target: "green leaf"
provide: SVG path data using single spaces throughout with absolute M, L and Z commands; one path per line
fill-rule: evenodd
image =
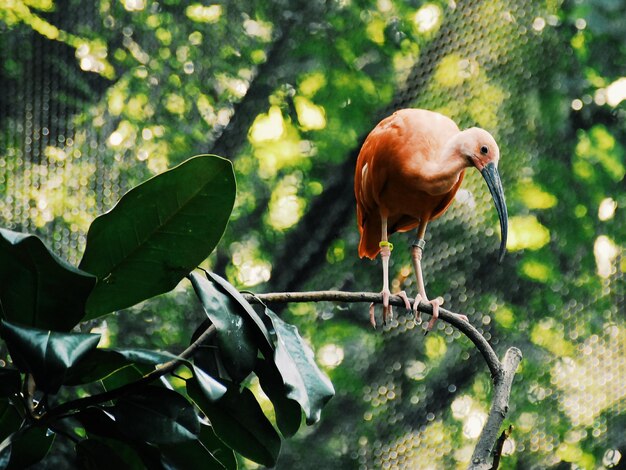
M 125 437 L 118 428 L 118 427 L 113 414 L 113 407 L 90 406 L 76 413 L 75 418 L 81 423 L 85 430 L 90 435 L 94 435 L 116 439 L 125 439 Z
M 11 455 L 11 447 L 9 446 L 0 451 L 0 469 L 5 469 L 9 466 Z
M 104 349 L 99 348 L 90 352 L 76 366 L 72 368 L 63 385 L 75 385 L 84 384 L 104 379 L 113 373 L 127 366 L 135 364 L 148 365 L 156 366 L 177 358 L 177 356 L 167 352 L 153 351 L 139 348 L 133 349 L 122 349 L 118 348 Z
M 228 448 L 218 439 L 210 426 L 202 425 L 197 438 L 192 441 L 180 443 L 173 445 L 161 445 L 159 447 L 163 454 L 164 460 L 168 466 L 181 470 L 194 470 L 200 467 L 200 461 L 203 469 L 229 470 L 237 468 L 236 459 L 232 450 Z
M 171 390 L 154 386 L 149 386 L 136 393 L 120 398 L 112 410 L 121 431 L 132 439 L 142 440 L 157 444 L 174 444 L 187 441 L 194 440 L 200 429 L 198 417 L 192 404 L 181 395 Z
M 0 442 L 19 429 L 23 421 L 23 419 L 15 406 L 7 399 L 0 399 Z M 0 468 L 4 468 L 1 465 Z
M 2 367 L 0 370 L 0 397 L 9 397 L 14 395 L 20 391 L 21 383 L 21 377 L 19 372 L 17 369 Z
M 240 313 L 242 317 L 250 319 L 254 323 L 255 327 L 254 331 L 258 336 L 258 343 L 261 350 L 265 353 L 273 350 L 274 347 L 267 327 L 261 318 L 249 303 L 233 285 L 218 275 L 209 271 L 205 271 L 208 280 L 218 286 L 222 291 L 233 299 L 240 307 Z
M 96 282 L 96 277 L 70 265 L 50 251 L 37 236 L 0 229 L 0 312 L 3 318 L 9 321 L 44 329 L 68 331 L 84 317 L 86 301 Z
M 230 379 L 238 384 L 249 375 L 253 369 L 256 361 L 258 349 L 250 322 L 241 316 L 241 309 L 232 299 L 232 297 L 223 293 L 204 277 L 191 272 L 189 277 L 196 293 L 202 304 L 206 314 L 216 328 L 218 353 Z M 209 373 L 215 373 L 211 369 Z
M 302 420 L 302 410 L 298 402 L 288 397 L 288 391 L 276 366 L 272 361 L 265 359 L 258 361 L 255 371 L 263 390 L 271 401 L 275 410 L 276 420 L 279 429 L 284 437 L 290 437 L 294 435 L 300 427 Z
M 245 388 L 240 391 L 236 389 L 229 389 L 221 399 L 214 403 L 207 400 L 195 381 L 187 380 L 187 393 L 209 419 L 217 436 L 227 445 L 240 454 L 249 459 L 266 466 L 274 466 L 280 451 L 281 441 L 278 434 L 264 414 L 256 399 L 250 390 Z
M 124 463 L 121 469 L 126 470 L 139 470 L 152 469 L 159 470 L 164 468 L 161 462 L 161 454 L 158 448 L 150 444 L 136 441 L 129 441 L 125 438 L 122 440 L 110 438 L 96 437 L 94 439 L 114 449 L 117 454 L 121 457 Z M 108 466 L 102 469 L 107 470 L 115 467 Z
M 231 382 L 233 381 L 226 369 L 218 343 L 218 335 L 216 334 L 206 339 L 193 355 L 193 363 L 202 370 L 213 377 L 220 379 L 224 382 Z M 195 330 L 190 339 L 190 343 L 194 343 L 213 323 L 207 317 Z
M 20 326 L 4 321 L 0 321 L 0 335 L 5 340 L 14 363 L 22 372 L 29 372 L 33 374 L 38 389 L 48 393 L 55 393 L 63 383 L 68 370 L 77 363 L 91 350 L 95 349 L 101 336 L 97 334 L 65 333 Z
M 313 352 L 300 335 L 296 327 L 283 321 L 272 310 L 266 309 L 265 312 L 273 324 L 277 338 L 274 361 L 288 392 L 286 396 L 298 402 L 304 412 L 308 424 L 313 424 L 319 420 L 322 408 L 335 394 L 334 388 L 328 377 L 320 370 L 315 362 Z
M 133 382 L 140 380 L 145 374 L 149 372 L 149 368 L 145 367 L 143 369 L 141 365 L 130 364 L 130 365 L 123 367 L 102 379 L 102 384 L 107 392 L 116 389 Z
M 192 370 L 194 375 L 193 378 L 187 380 L 195 380 L 197 385 L 201 390 L 207 400 L 213 402 L 217 401 L 226 393 L 227 389 L 226 387 L 209 375 L 197 367 L 193 366 Z
M 117 453 L 115 447 L 109 445 L 98 439 L 84 439 L 76 444 L 76 455 L 78 463 L 81 468 L 92 470 L 124 469 L 129 467 L 126 460 Z
M 80 265 L 82 269 L 98 276 L 99 282 L 87 300 L 87 320 L 115 310 L 131 306 L 141 301 L 173 289 L 183 278 L 212 252 L 223 234 L 234 203 L 235 181 L 232 165 L 228 160 L 215 156 L 204 155 L 192 158 L 172 169 L 154 177 L 126 193 L 112 210 L 94 220 L 88 231 L 86 249 Z
M 29 428 L 23 428 L 7 437 L 0 445 L 0 462 L 8 462 L 5 466 L 0 468 L 21 470 L 35 464 L 43 459 L 48 452 L 55 438 L 55 434 L 51 433 L 44 427 L 33 427 Z
M 110 406 L 108 407 L 92 406 L 80 411 L 75 416 L 82 425 L 87 433 L 90 439 L 95 439 L 104 444 L 115 449 L 116 453 L 121 456 L 126 464 L 121 468 L 135 470 L 142 470 L 145 468 L 162 468 L 160 462 L 161 458 L 159 450 L 155 447 L 149 444 L 135 440 L 130 440 L 117 423 L 113 414 L 114 407 Z
M 238 467 L 237 459 L 233 450 L 222 441 L 218 437 L 215 433 L 213 428 L 210 426 L 201 425 L 201 430 L 198 438 L 202 443 L 222 465 L 226 470 L 236 470 Z

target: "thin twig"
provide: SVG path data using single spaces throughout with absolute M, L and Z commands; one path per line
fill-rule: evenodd
M 382 303 L 382 295 L 378 293 L 331 291 L 312 291 L 308 292 L 288 292 L 257 294 L 242 294 L 249 303 L 259 303 L 259 300 L 268 303 L 313 302 L 329 301 L 333 302 L 366 303 Z M 457 328 L 471 340 L 484 358 L 493 378 L 501 374 L 501 364 L 496 354 L 484 337 L 474 326 L 460 318 L 456 313 L 440 308 L 439 313 L 439 318 Z M 396 295 L 391 295 L 390 304 L 399 307 L 405 307 L 404 299 Z M 432 305 L 420 301 L 418 308 L 420 312 L 432 315 Z M 409 303 L 413 304 L 414 299 L 409 298 Z

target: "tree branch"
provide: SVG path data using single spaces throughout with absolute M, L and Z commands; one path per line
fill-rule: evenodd
M 522 358 L 522 352 L 517 348 L 513 347 L 508 349 L 502 362 L 502 374 L 493 379 L 494 387 L 491 407 L 487 421 L 482 431 L 481 435 L 473 453 L 469 470 L 490 470 L 493 466 L 494 462 L 490 462 L 494 445 L 497 439 L 498 432 L 507 413 L 510 393 L 515 373 Z
M 522 352 L 517 348 L 513 347 L 508 349 L 501 364 L 493 349 L 484 337 L 475 327 L 461 319 L 453 312 L 440 308 L 439 318 L 457 328 L 470 339 L 482 355 L 490 371 L 494 387 L 491 408 L 486 422 L 474 451 L 469 468 L 471 470 L 487 470 L 493 468 L 492 451 L 496 442 L 499 430 L 508 411 L 508 405 L 513 379 L 518 366 L 522 358 Z M 320 301 L 361 303 L 382 303 L 382 295 L 377 293 L 330 291 L 312 291 L 310 292 L 289 292 L 258 294 L 243 294 L 247 301 L 253 303 L 322 302 Z M 405 307 L 404 299 L 393 294 L 390 298 L 390 304 L 399 307 Z M 421 302 L 417 308 L 420 312 L 432 315 L 432 305 Z M 408 299 L 412 305 L 414 299 Z
M 382 304 L 382 295 L 378 293 L 330 291 L 311 291 L 309 292 L 288 292 L 261 294 L 243 294 L 247 301 L 251 303 L 260 303 L 259 300 L 266 303 L 313 302 L 329 301 L 334 302 L 357 302 Z M 482 355 L 490 370 L 492 377 L 498 377 L 501 373 L 501 364 L 496 354 L 485 338 L 473 325 L 460 319 L 456 313 L 440 308 L 439 318 L 457 328 L 471 340 Z M 404 299 L 396 295 L 391 295 L 389 304 L 400 307 L 405 307 Z M 432 306 L 421 301 L 418 308 L 420 312 L 432 315 Z M 411 305 L 415 299 L 409 298 Z
M 483 429 L 471 461 L 470 470 L 486 470 L 492 468 L 489 461 L 492 457 L 492 450 L 497 439 L 499 429 L 508 411 L 508 404 L 514 375 L 522 357 L 521 351 L 514 347 L 508 349 L 501 364 L 493 349 L 481 333 L 469 323 L 459 318 L 458 314 L 441 308 L 439 318 L 457 328 L 469 338 L 482 355 L 491 373 L 494 386 L 492 404 L 487 421 Z M 217 331 L 212 324 L 186 349 L 175 359 L 163 364 L 137 381 L 107 392 L 67 402 L 53 409 L 40 419 L 50 421 L 79 409 L 113 400 L 132 392 L 175 370 L 181 364 L 194 355 L 197 349 Z M 243 293 L 244 298 L 251 303 L 272 303 L 317 302 L 327 301 L 332 302 L 365 303 L 382 303 L 382 295 L 378 293 L 331 291 L 312 291 L 310 292 L 288 292 L 257 294 Z M 405 307 L 404 299 L 393 294 L 390 298 L 390 304 L 399 307 Z M 432 305 L 421 302 L 417 307 L 420 312 L 432 315 Z M 408 299 L 412 305 L 414 299 Z

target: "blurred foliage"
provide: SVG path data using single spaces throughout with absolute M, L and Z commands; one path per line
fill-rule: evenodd
M 103 1 L 58 0 L 51 2 L 18 1 L 0 7 L 0 219 L 5 227 L 50 235 L 54 251 L 75 262 L 85 245 L 86 229 L 97 213 L 109 209 L 126 189 L 194 154 L 212 151 L 233 160 L 239 186 L 233 216 L 219 250 L 205 263 L 240 288 L 271 291 L 335 288 L 378 291 L 381 266 L 357 259 L 351 173 L 360 142 L 378 120 L 397 106 L 416 106 L 439 110 L 463 126 L 480 125 L 493 132 L 501 147 L 501 169 L 511 220 L 510 252 L 501 266 L 494 265 L 498 223 L 480 179 L 471 171 L 448 214 L 431 226 L 424 267 L 428 291 L 443 295 L 452 310 L 466 313 L 500 353 L 516 344 L 526 355 L 513 388 L 509 418 L 515 427 L 500 468 L 607 468 L 624 464 L 626 450 L 624 282 L 626 136 L 625 5 L 616 0 L 422 2 L 382 0 L 234 1 L 211 3 L 143 0 Z M 333 381 L 338 394 L 314 429 L 297 435 L 282 451 L 279 468 L 457 468 L 468 460 L 489 404 L 489 383 L 485 366 L 465 339 L 445 324 L 425 340 L 410 318 L 402 315 L 381 334 L 368 329 L 366 306 L 293 305 L 280 313 L 297 325 Z M 201 315 L 182 286 L 172 296 L 148 300 L 132 315 L 117 315 L 96 326 L 112 345 L 171 349 L 184 347 Z M 395 237 L 392 289 L 414 291 L 407 237 Z M 58 29 L 58 39 L 45 33 Z

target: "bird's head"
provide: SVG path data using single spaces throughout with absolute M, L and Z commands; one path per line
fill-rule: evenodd
M 508 215 L 501 180 L 497 169 L 500 156 L 499 148 L 495 140 L 488 131 L 478 128 L 471 128 L 462 132 L 460 149 L 462 153 L 468 160 L 469 166 L 473 166 L 479 170 L 487 184 L 494 201 L 499 218 L 501 230 L 501 242 L 499 256 L 499 261 L 501 261 L 506 250 L 506 246 L 508 229 Z

